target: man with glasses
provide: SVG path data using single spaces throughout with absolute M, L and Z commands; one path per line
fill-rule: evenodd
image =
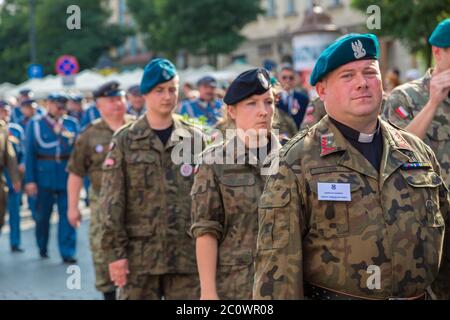
M 278 75 L 278 79 L 283 89 L 280 100 L 277 106 L 279 110 L 277 111 L 284 115 L 284 113 L 290 116 L 294 121 L 298 130 L 304 118 L 309 101 L 308 97 L 301 93 L 295 90 L 295 85 L 296 75 L 292 65 L 288 64 L 283 64 L 280 70 Z

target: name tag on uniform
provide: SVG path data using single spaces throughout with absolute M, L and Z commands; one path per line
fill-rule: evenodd
M 349 183 L 318 183 L 318 197 L 319 201 L 351 201 L 351 189 Z

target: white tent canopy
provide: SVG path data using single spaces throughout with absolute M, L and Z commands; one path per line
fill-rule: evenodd
M 131 71 L 126 71 L 105 76 L 91 70 L 84 70 L 75 76 L 75 82 L 73 86 L 63 86 L 62 76 L 58 75 L 49 75 L 41 79 L 30 79 L 19 85 L 15 86 L 7 83 L 0 85 L 0 95 L 3 95 L 5 98 L 9 96 L 17 96 L 20 90 L 25 89 L 31 89 L 34 93 L 36 98 L 44 98 L 49 94 L 53 92 L 63 91 L 70 92 L 80 92 L 88 95 L 99 86 L 108 81 L 115 80 L 119 82 L 124 89 L 140 83 L 143 73 L 143 69 L 136 69 Z M 233 80 L 238 74 L 249 69 L 253 68 L 253 66 L 244 64 L 233 64 L 222 70 L 216 72 L 212 66 L 206 65 L 196 68 L 188 68 L 179 72 L 181 83 L 189 82 L 195 85 L 200 78 L 204 76 L 209 75 L 215 78 L 220 82 L 228 82 Z

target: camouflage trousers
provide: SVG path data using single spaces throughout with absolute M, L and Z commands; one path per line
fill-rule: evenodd
M 89 228 L 89 237 L 90 245 L 95 272 L 95 285 L 97 290 L 103 293 L 111 292 L 115 290 L 116 288 L 109 275 L 108 262 L 107 257 L 104 251 L 101 247 L 101 213 L 98 200 L 98 193 L 91 188 L 89 195 L 90 202 L 89 205 L 91 212 L 91 216 Z
M 129 275 L 128 273 L 127 284 L 118 290 L 118 299 L 123 300 L 160 300 L 164 298 L 164 300 L 192 300 L 199 299 L 200 295 L 199 279 L 197 274 L 166 274 L 160 275 L 140 274 L 131 270 Z
M 254 268 L 253 264 L 251 264 L 247 266 L 220 266 L 216 278 L 217 292 L 220 299 L 223 300 L 252 300 L 252 294 L 254 278 Z
M 7 205 L 7 194 L 8 190 L 5 184 L 1 178 L 0 179 L 0 232 L 5 222 L 6 211 Z

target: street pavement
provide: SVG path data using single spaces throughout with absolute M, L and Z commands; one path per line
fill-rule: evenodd
M 77 232 L 77 263 L 75 267 L 63 263 L 59 254 L 57 246 L 57 212 L 53 213 L 49 244 L 49 259 L 40 259 L 36 243 L 34 224 L 28 210 L 24 210 L 21 214 L 22 218 L 22 247 L 26 251 L 22 253 L 11 253 L 9 242 L 9 231 L 6 224 L 0 237 L 0 300 L 85 300 L 102 299 L 102 295 L 96 291 L 94 284 L 94 275 L 88 237 L 89 209 L 83 208 L 83 221 Z

